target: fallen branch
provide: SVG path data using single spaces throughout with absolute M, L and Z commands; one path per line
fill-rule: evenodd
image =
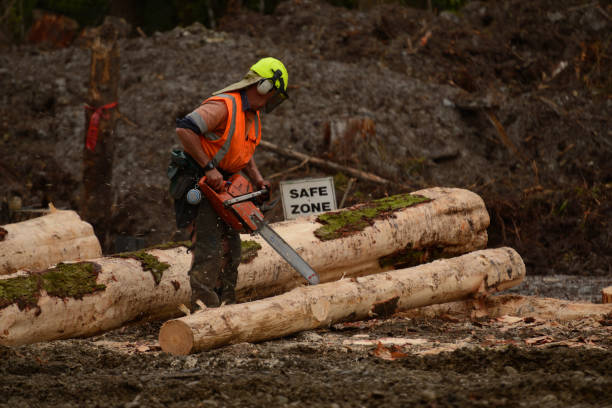
M 437 261 L 416 267 L 359 278 L 295 289 L 283 295 L 257 301 L 204 310 L 179 319 L 166 322 L 160 330 L 159 341 L 163 351 L 181 355 L 241 342 L 255 342 L 279 337 L 305 330 L 329 326 L 337 322 L 361 320 L 373 316 L 382 316 L 417 307 L 463 299 L 474 296 L 484 296 L 516 285 L 524 279 L 525 267 L 520 256 L 512 248 L 501 248 L 474 252 L 455 258 Z
M 275 144 L 262 140 L 259 145 L 265 149 L 272 151 L 283 156 L 307 162 L 315 166 L 328 170 L 345 173 L 359 179 L 384 185 L 390 184 L 391 181 L 380 177 L 374 174 L 366 172 L 345 166 L 336 163 L 311 156 L 289 149 L 281 147 Z
M 491 123 L 495 128 L 498 134 L 499 138 L 502 143 L 506 148 L 517 156 L 520 160 L 524 162 L 525 158 L 516 146 L 509 137 L 506 132 L 503 126 L 491 109 L 486 109 L 485 112 L 488 118 Z
M 348 182 L 342 198 L 339 205 L 339 208 L 343 208 L 344 206 L 344 204 L 349 195 L 349 193 L 352 187 L 356 180 L 355 178 L 350 178 Z
M 268 176 L 266 178 L 270 180 L 275 178 L 297 170 L 307 164 L 310 158 L 306 158 L 299 164 L 283 171 L 282 172 L 278 172 Z

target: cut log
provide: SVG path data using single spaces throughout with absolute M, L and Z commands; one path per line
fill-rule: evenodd
M 612 286 L 602 289 L 602 303 L 605 304 L 612 303 Z
M 0 277 L 0 345 L 17 345 L 49 340 L 91 335 L 118 327 L 128 322 L 139 319 L 166 318 L 179 315 L 178 304 L 189 304 L 191 292 L 187 273 L 191 263 L 191 257 L 184 246 L 165 250 L 160 249 L 144 251 L 71 264 L 61 264 L 46 271 L 35 273 L 19 272 L 15 274 Z
M 527 318 L 532 317 L 545 320 L 567 321 L 588 318 L 599 318 L 612 313 L 612 304 L 597 304 L 585 302 L 574 302 L 558 299 L 516 295 L 499 295 L 477 300 L 460 301 L 414 309 L 404 313 L 408 317 L 433 318 L 442 316 L 457 319 L 472 319 L 486 317 L 494 318 L 507 315 Z
M 464 299 L 473 296 L 482 296 L 509 288 L 521 282 L 525 274 L 525 266 L 520 256 L 512 248 L 502 248 L 474 252 L 455 258 L 437 261 L 416 267 L 330 283 L 298 288 L 279 296 L 247 303 L 231 305 L 202 311 L 164 323 L 158 338 L 163 351 L 181 355 L 240 342 L 252 342 L 275 338 L 305 330 L 328 326 L 337 322 L 363 319 L 373 316 L 381 316 L 412 308 Z
M 101 256 L 101 250 L 99 242 L 94 233 L 91 225 L 81 220 L 78 214 L 73 211 L 53 210 L 46 215 L 21 222 L 2 226 L 6 232 L 3 240 L 0 240 L 0 275 L 11 274 L 20 269 L 40 270 L 62 261 L 97 258 Z
M 413 266 L 439 258 L 456 256 L 486 247 L 489 216 L 483 201 L 479 196 L 467 190 L 452 188 L 431 188 L 411 193 L 431 200 L 389 212 L 384 212 L 366 221 L 356 213 L 363 205 L 339 211 L 348 220 L 353 213 L 355 221 L 340 225 L 336 235 L 324 230 L 326 226 L 317 221 L 318 217 L 310 217 L 278 223 L 271 226 L 319 273 L 322 282 L 330 282 L 344 277 L 361 276 L 401 267 Z M 288 264 L 259 236 L 242 236 L 242 241 L 251 240 L 256 242 L 262 247 L 250 262 L 240 264 L 236 291 L 237 299 L 244 301 L 280 294 L 307 282 Z M 393 196 L 388 199 L 395 199 L 403 196 Z M 319 238 L 322 230 L 325 238 Z

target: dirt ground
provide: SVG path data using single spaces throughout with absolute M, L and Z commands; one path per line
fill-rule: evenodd
M 123 328 L 91 339 L 62 341 L 15 348 L 0 348 L 0 388 L 3 407 L 72 406 L 127 407 L 303 407 L 398 407 L 411 406 L 444 407 L 460 406 L 597 407 L 610 406 L 612 399 L 612 377 L 609 372 L 612 361 L 612 320 L 586 320 L 568 323 L 552 323 L 536 320 L 503 318 L 461 322 L 397 316 L 388 320 L 372 320 L 356 324 L 335 325 L 330 329 L 306 332 L 288 338 L 257 344 L 243 343 L 208 352 L 176 357 L 160 352 L 156 339 L 159 324 Z
M 225 17 L 215 32 L 198 25 L 143 37 L 121 39 L 120 120 L 116 129 L 121 142 L 116 153 L 112 186 L 115 205 L 108 215 L 114 240 L 106 244 L 105 252 L 115 252 L 117 237 L 131 237 L 146 246 L 169 240 L 175 231 L 165 176 L 169 150 L 176 144 L 173 120 L 189 112 L 210 93 L 240 78 L 255 59 L 273 54 L 285 62 L 290 74 L 290 100 L 262 120 L 266 140 L 378 174 L 396 182 L 387 188 L 359 181 L 347 196 L 347 204 L 430 186 L 464 187 L 481 194 L 490 212 L 489 247 L 508 245 L 519 251 L 527 266 L 528 280 L 513 292 L 572 300 L 598 301 L 600 287 L 612 285 L 612 132 L 609 121 L 612 116 L 612 5 L 605 1 L 553 0 L 470 2 L 458 13 L 431 13 L 390 4 L 352 11 L 311 0 L 292 0 L 281 3 L 274 14 L 263 16 L 245 12 Z M 488 319 L 473 321 L 427 320 L 396 316 L 388 320 L 333 327 L 259 344 L 241 344 L 181 358 L 161 353 L 156 340 L 160 322 L 128 327 L 95 337 L 0 349 L 0 407 L 76 406 L 125 407 L 152 406 L 313 406 L 320 407 L 479 406 L 612 406 L 612 336 L 610 319 L 558 323 Z M 90 52 L 76 45 L 60 49 L 26 45 L 0 48 L 0 225 L 19 218 L 7 205 L 18 196 L 26 209 L 42 208 L 52 201 L 56 207 L 78 209 L 85 128 L 83 106 L 87 93 Z M 286 172 L 298 163 L 259 149 L 255 157 L 264 175 L 283 173 L 272 180 L 335 175 L 338 198 L 346 192 L 346 175 L 330 174 L 310 165 Z M 351 119 L 372 121 L 374 129 L 347 141 L 350 150 L 326 145 L 326 133 Z M 278 221 L 283 215 L 278 207 L 269 217 Z

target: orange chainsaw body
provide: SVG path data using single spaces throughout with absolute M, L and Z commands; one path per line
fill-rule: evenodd
M 233 229 L 239 232 L 245 231 L 250 233 L 256 231 L 257 227 L 251 219 L 253 215 L 263 220 L 263 215 L 259 208 L 251 201 L 245 201 L 226 206 L 224 203 L 229 200 L 252 192 L 254 191 L 250 182 L 243 176 L 239 174 L 235 174 L 227 181 L 224 191 L 218 193 L 206 183 L 206 177 L 203 177 L 199 180 L 198 185 L 203 194 L 208 200 L 218 215 Z

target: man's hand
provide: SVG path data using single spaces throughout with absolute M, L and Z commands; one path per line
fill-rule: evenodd
M 256 181 L 256 189 L 258 190 L 267 189 L 269 192 L 271 189 L 271 184 L 268 180 L 260 179 Z
M 206 183 L 212 188 L 216 191 L 219 192 L 223 191 L 224 187 L 224 182 L 223 177 L 219 171 L 215 168 L 205 172 L 206 179 Z

